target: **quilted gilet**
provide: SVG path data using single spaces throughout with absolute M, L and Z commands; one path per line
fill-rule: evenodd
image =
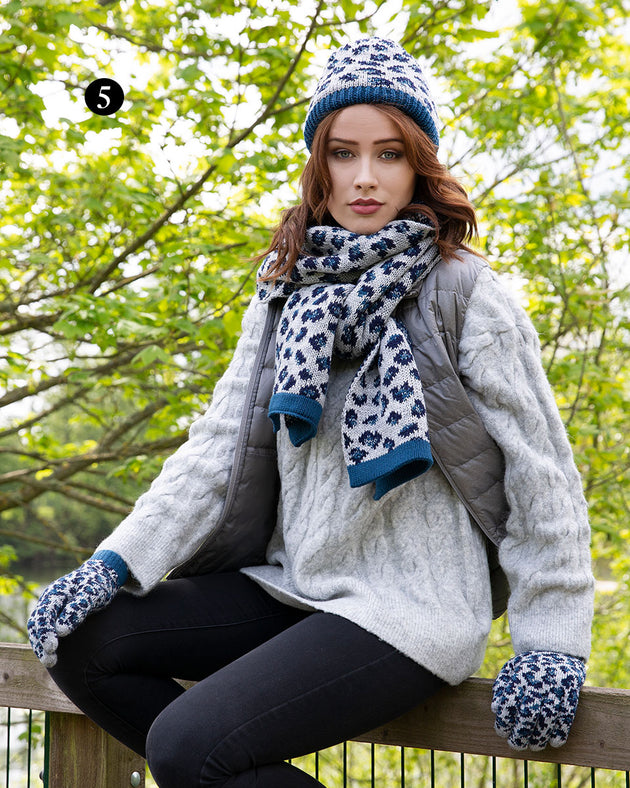
M 435 461 L 477 525 L 486 536 L 494 618 L 500 616 L 506 609 L 509 592 L 507 581 L 498 561 L 497 548 L 505 534 L 505 524 L 509 511 L 504 489 L 504 462 L 502 452 L 488 433 L 470 401 L 458 373 L 458 347 L 468 303 L 478 274 L 488 263 L 472 254 L 464 254 L 462 259 L 439 263 L 424 280 L 419 291 L 409 294 L 399 305 L 397 313 L 407 327 L 424 391 L 432 453 Z M 274 381 L 275 337 L 283 302 L 277 301 L 269 305 L 265 326 L 251 374 L 222 516 L 195 554 L 171 573 L 173 577 L 232 570 L 264 563 L 267 545 L 275 525 L 280 485 L 275 437 L 267 411 Z

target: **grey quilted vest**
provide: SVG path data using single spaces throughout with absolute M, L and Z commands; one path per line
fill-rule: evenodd
M 399 305 L 398 312 L 408 329 L 424 392 L 433 457 L 474 521 L 486 535 L 494 617 L 500 616 L 506 609 L 509 592 L 507 581 L 498 561 L 497 547 L 505 534 L 505 522 L 509 511 L 504 490 L 504 462 L 502 453 L 488 433 L 466 394 L 458 374 L 458 345 L 469 300 L 478 274 L 488 263 L 467 253 L 462 261 L 440 262 L 426 277 L 419 292 L 410 294 Z M 172 572 L 171 577 L 231 570 L 264 563 L 267 545 L 275 525 L 280 484 L 277 463 L 275 435 L 267 411 L 274 380 L 275 334 L 283 303 L 276 301 L 269 306 L 265 326 L 250 379 L 222 516 L 203 544 L 191 558 Z

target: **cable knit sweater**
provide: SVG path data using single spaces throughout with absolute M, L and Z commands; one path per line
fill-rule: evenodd
M 341 615 L 362 626 L 453 685 L 462 681 L 480 668 L 491 623 L 491 599 L 483 538 L 437 466 L 374 502 L 370 486 L 350 489 L 345 470 L 339 425 L 345 394 L 358 362 L 335 360 L 331 371 L 329 391 L 316 437 L 296 449 L 283 429 L 277 434 L 281 490 L 277 525 L 268 547 L 266 565 L 241 570 L 275 597 L 293 606 Z M 506 493 L 511 511 L 499 557 L 512 588 L 508 611 L 514 651 L 551 650 L 589 658 L 593 595 L 586 503 L 565 431 L 541 364 L 538 338 L 528 317 L 489 269 L 480 272 L 469 304 L 459 348 L 459 370 L 472 403 L 506 457 Z M 191 426 L 189 440 L 178 449 L 131 513 L 99 547 L 121 554 L 134 577 L 129 590 L 146 594 L 169 570 L 192 554 L 216 522 L 223 506 L 248 381 L 267 310 L 255 296 L 245 314 L 240 338 L 228 370 L 217 384 L 209 411 Z

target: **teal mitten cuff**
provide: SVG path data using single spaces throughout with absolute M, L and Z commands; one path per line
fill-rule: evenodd
M 120 586 L 124 585 L 128 577 L 128 568 L 125 562 L 116 552 L 108 550 L 100 550 L 95 552 L 92 558 L 101 560 L 107 566 L 115 571 L 118 577 L 119 583 Z

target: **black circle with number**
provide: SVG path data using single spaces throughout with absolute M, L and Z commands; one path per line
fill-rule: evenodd
M 108 78 L 99 78 L 90 83 L 85 91 L 85 103 L 89 110 L 98 115 L 110 115 L 119 110 L 124 101 L 124 92 L 119 83 L 112 79 Z

